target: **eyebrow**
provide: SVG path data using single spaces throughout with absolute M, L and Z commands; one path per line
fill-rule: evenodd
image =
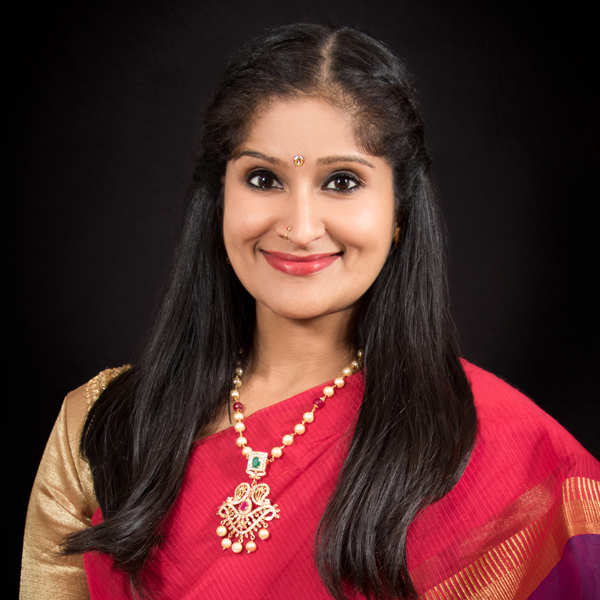
M 366 160 L 358 156 L 348 155 L 337 155 L 333 156 L 330 156 L 317 159 L 317 165 L 329 165 L 340 162 L 354 162 L 362 164 L 374 169 L 374 166 Z
M 237 160 L 243 156 L 247 156 L 256 158 L 261 159 L 269 163 L 276 165 L 281 165 L 282 161 L 277 158 L 273 157 L 257 151 L 245 150 L 237 154 L 232 157 L 233 160 Z
M 358 156 L 348 155 L 331 155 L 333 156 L 324 157 L 317 159 L 317 165 L 329 165 L 341 162 L 354 162 L 365 165 L 371 168 L 375 168 L 372 164 L 366 160 Z M 251 150 L 245 150 L 231 157 L 235 161 L 243 156 L 247 156 L 264 160 L 270 164 L 279 165 L 283 164 L 283 161 L 275 157 L 270 156 L 260 152 Z

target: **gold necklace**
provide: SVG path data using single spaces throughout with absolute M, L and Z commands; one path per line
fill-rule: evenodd
M 335 379 L 334 384 L 323 389 L 323 396 L 313 402 L 312 410 L 304 413 L 301 422 L 294 427 L 294 432 L 283 436 L 281 446 L 274 447 L 271 451 L 271 457 L 265 452 L 254 451 L 247 444 L 247 440 L 243 433 L 246 428 L 243 422 L 244 418 L 239 389 L 242 384 L 243 369 L 237 366 L 229 399 L 233 401 L 234 418 L 235 422 L 234 429 L 238 435 L 236 442 L 247 462 L 246 472 L 252 481 L 240 483 L 236 488 L 233 496 L 227 498 L 219 508 L 217 514 L 222 520 L 216 531 L 217 535 L 222 538 L 221 545 L 224 550 L 231 548 L 234 553 L 238 554 L 242 552 L 244 538 L 250 538 L 245 545 L 247 553 L 257 550 L 256 535 L 263 540 L 267 540 L 271 534 L 268 530 L 270 521 L 279 517 L 280 510 L 277 504 L 273 505 L 268 497 L 270 489 L 267 484 L 258 482 L 266 473 L 267 466 L 277 458 L 282 458 L 284 448 L 292 444 L 296 435 L 303 435 L 306 430 L 306 425 L 314 421 L 315 411 L 324 407 L 326 399 L 333 396 L 337 388 L 345 387 L 345 378 L 360 370 L 363 353 L 360 349 L 350 366 L 343 369 L 342 376 Z

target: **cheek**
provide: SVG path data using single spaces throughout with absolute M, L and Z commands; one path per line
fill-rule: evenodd
M 372 256 L 374 261 L 382 262 L 389 252 L 394 226 L 394 204 L 393 197 L 380 197 L 375 202 L 366 202 L 343 218 L 344 226 L 344 236 L 349 250 L 353 249 L 362 254 Z
M 248 203 L 244 201 L 244 195 L 239 185 L 228 184 L 226 179 L 224 190 L 224 207 L 223 226 L 225 243 L 227 247 L 237 245 L 245 238 L 250 227 L 250 221 L 248 213 Z
M 242 211 L 236 208 L 235 204 L 228 204 L 226 201 L 225 206 L 223 223 L 225 243 L 237 246 L 242 245 L 257 236 L 261 228 L 261 220 L 260 215 L 254 215 Z
M 252 248 L 260 238 L 267 235 L 272 226 L 272 217 L 258 199 L 248 196 L 248 192 L 235 187 L 228 189 L 225 185 L 223 228 L 225 246 L 230 260 L 237 255 L 249 257 L 248 250 Z

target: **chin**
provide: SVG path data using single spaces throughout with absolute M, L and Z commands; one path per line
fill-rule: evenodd
M 284 307 L 274 307 L 270 309 L 280 317 L 291 320 L 308 320 L 318 318 L 336 311 L 330 311 L 303 306 L 291 307 L 289 305 Z
M 339 305 L 330 302 L 316 301 L 311 301 L 304 298 L 299 298 L 289 299 L 281 298 L 276 302 L 269 303 L 258 300 L 261 304 L 263 304 L 274 314 L 282 318 L 293 320 L 308 320 L 315 319 L 346 310 L 351 307 L 344 305 Z

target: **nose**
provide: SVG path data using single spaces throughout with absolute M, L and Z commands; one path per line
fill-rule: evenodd
M 284 236 L 287 232 L 287 239 L 297 246 L 303 248 L 308 247 L 311 243 L 324 235 L 326 230 L 324 221 L 323 208 L 319 200 L 309 186 L 303 186 L 290 193 L 288 200 L 287 213 L 284 218 L 283 228 Z M 288 232 L 288 227 L 291 227 Z

